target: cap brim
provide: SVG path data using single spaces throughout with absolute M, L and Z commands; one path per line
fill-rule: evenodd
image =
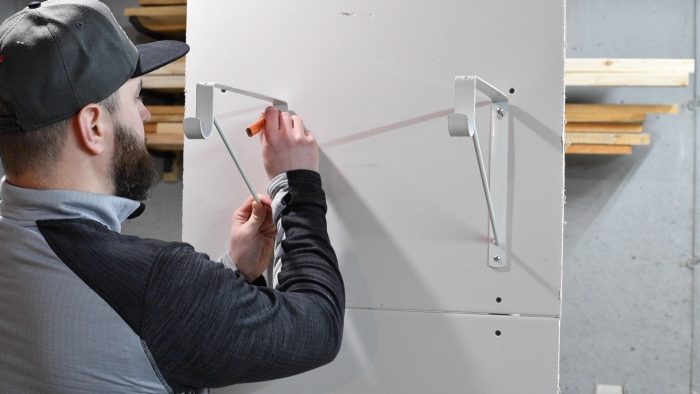
M 180 41 L 168 40 L 163 40 L 150 43 L 137 45 L 139 55 L 139 59 L 132 77 L 133 78 L 149 73 L 174 61 L 182 57 L 188 53 L 190 48 L 186 43 Z

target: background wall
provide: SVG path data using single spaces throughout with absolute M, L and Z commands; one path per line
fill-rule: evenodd
M 567 102 L 592 100 L 613 103 L 677 103 L 682 107 L 679 115 L 648 118 L 646 126 L 653 136 L 651 146 L 638 148 L 629 157 L 567 157 L 563 301 L 561 336 L 561 387 L 563 393 L 594 393 L 595 383 L 624 384 L 627 393 L 689 393 L 692 378 L 693 278 L 692 270 L 694 215 L 694 113 L 685 105 L 694 99 L 693 81 L 688 88 L 567 89 Z M 610 57 L 693 58 L 695 51 L 695 3 L 691 0 L 617 1 L 593 0 L 568 0 L 567 5 L 567 57 Z

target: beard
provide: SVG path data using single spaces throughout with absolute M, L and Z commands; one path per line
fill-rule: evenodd
M 131 129 L 115 120 L 115 151 L 112 164 L 112 178 L 115 189 L 115 195 L 133 200 L 143 201 L 147 199 L 149 195 L 149 190 L 158 175 L 154 161 L 145 146 L 145 141 L 138 138 L 135 130 Z

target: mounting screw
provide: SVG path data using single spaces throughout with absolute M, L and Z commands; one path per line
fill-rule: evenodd
M 500 262 L 501 259 L 500 256 L 496 255 L 497 256 L 494 256 L 493 260 L 496 262 Z
M 502 119 L 504 116 L 504 112 L 503 108 L 499 107 L 498 106 L 497 113 L 498 119 Z

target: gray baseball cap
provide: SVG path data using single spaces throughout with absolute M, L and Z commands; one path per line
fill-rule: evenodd
M 185 55 L 189 50 L 189 45 L 178 41 L 161 41 L 135 46 L 129 39 L 107 6 L 96 0 L 49 0 L 32 3 L 0 24 L 0 97 L 12 107 L 15 117 L 0 117 L 0 132 L 31 131 L 71 117 L 87 104 L 99 102 L 118 90 L 129 79 L 144 75 Z

